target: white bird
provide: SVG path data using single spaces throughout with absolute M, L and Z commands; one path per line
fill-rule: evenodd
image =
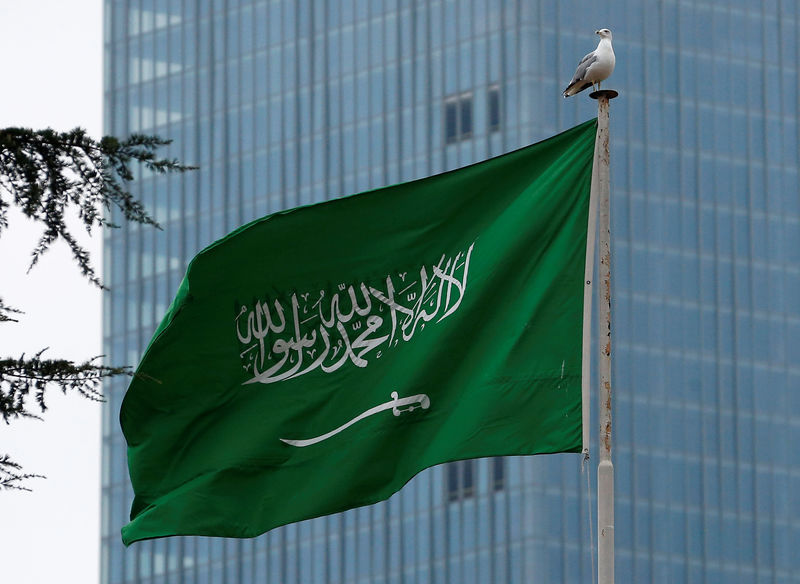
M 605 28 L 595 31 L 601 38 L 596 49 L 583 57 L 579 63 L 576 71 L 571 81 L 563 93 L 565 98 L 578 93 L 591 86 L 597 85 L 599 90 L 600 82 L 608 78 L 614 70 L 615 64 L 615 57 L 612 45 L 612 34 L 609 29 Z

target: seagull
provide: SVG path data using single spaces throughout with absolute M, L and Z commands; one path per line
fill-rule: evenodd
M 612 33 L 608 28 L 598 30 L 594 32 L 601 37 L 596 49 L 583 57 L 579 63 L 576 71 L 571 81 L 562 94 L 565 98 L 578 93 L 591 86 L 597 85 L 598 90 L 600 86 L 600 82 L 608 78 L 614 70 L 615 64 L 615 57 L 612 45 Z

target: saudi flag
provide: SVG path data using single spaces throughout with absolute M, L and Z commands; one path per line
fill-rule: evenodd
M 120 418 L 128 449 L 130 475 L 135 494 L 130 523 L 121 530 L 124 543 L 172 535 L 251 537 L 285 524 L 374 503 L 388 498 L 421 470 L 444 462 L 477 457 L 581 451 L 582 431 L 581 369 L 584 272 L 595 125 L 594 119 L 540 143 L 461 169 L 416 181 L 267 216 L 242 227 L 201 251 L 191 262 L 177 294 L 144 355 L 122 403 Z

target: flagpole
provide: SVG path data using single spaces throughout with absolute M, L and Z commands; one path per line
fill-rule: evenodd
M 599 285 L 598 289 L 598 371 L 600 386 L 598 395 L 599 425 L 598 502 L 598 584 L 614 584 L 614 521 L 613 464 L 611 458 L 612 426 L 611 347 L 611 272 L 610 233 L 610 185 L 609 118 L 609 101 L 619 95 L 615 90 L 598 90 L 589 95 L 598 101 L 598 122 L 595 145 L 591 193 L 592 198 L 596 197 L 598 208 L 598 243 L 600 259 L 598 270 Z

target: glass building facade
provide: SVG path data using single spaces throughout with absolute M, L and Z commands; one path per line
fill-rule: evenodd
M 168 153 L 201 169 L 178 176 L 139 175 L 133 186 L 164 230 L 125 224 L 105 236 L 104 346 L 109 362 L 135 364 L 175 292 L 189 259 L 201 248 L 244 222 L 277 210 L 441 172 L 540 140 L 596 115 L 596 104 L 584 94 L 565 100 L 560 95 L 581 56 L 596 46 L 595 28 L 612 28 L 618 67 L 608 84 L 622 93 L 611 108 L 617 578 L 621 582 L 800 582 L 800 266 L 799 112 L 800 3 L 795 0 L 626 0 L 605 3 L 517 0 L 105 0 L 105 131 L 110 134 L 155 133 L 174 140 Z M 428 469 L 385 503 L 276 529 L 256 539 L 170 538 L 123 547 L 119 535 L 132 499 L 118 414 L 126 381 L 109 382 L 103 424 L 101 576 L 104 583 L 484 583 L 592 581 L 590 515 L 594 513 L 594 471 L 583 475 L 578 455 L 484 459 Z

